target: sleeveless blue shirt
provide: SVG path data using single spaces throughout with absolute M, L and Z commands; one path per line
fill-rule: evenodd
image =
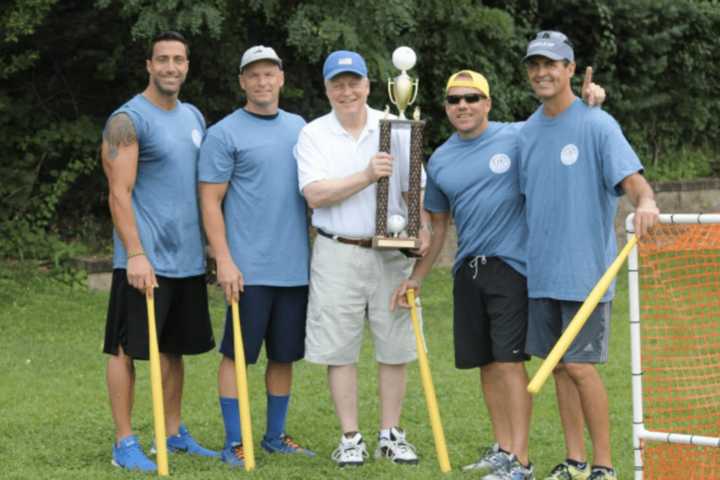
M 142 95 L 138 94 L 112 114 L 126 113 L 134 124 L 139 148 L 139 156 L 136 179 L 132 194 L 132 206 L 142 246 L 157 275 L 176 278 L 200 275 L 205 272 L 205 256 L 197 196 L 197 170 L 198 154 L 205 132 L 205 122 L 200 112 L 190 104 L 177 101 L 176 107 L 169 111 L 157 107 Z M 126 268 L 128 254 L 116 230 L 114 234 L 114 268 Z

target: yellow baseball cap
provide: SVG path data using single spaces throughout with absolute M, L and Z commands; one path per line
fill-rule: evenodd
M 476 89 L 483 93 L 486 97 L 490 98 L 490 91 L 487 79 L 480 73 L 470 70 L 461 70 L 450 77 L 447 83 L 446 92 L 453 87 L 467 87 Z M 470 77 L 469 79 L 463 77 Z

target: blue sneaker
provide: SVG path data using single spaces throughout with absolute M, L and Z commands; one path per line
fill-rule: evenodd
M 129 470 L 139 470 L 145 472 L 155 472 L 157 468 L 155 463 L 148 459 L 139 443 L 136 435 L 130 435 L 120 440 L 118 443 L 113 445 L 112 454 L 112 465 Z
M 167 438 L 167 447 L 170 452 L 181 452 L 199 456 L 216 458 L 220 456 L 219 452 L 207 449 L 201 446 L 191 435 L 184 424 L 180 424 L 178 435 L 174 435 Z
M 224 448 L 220 454 L 221 460 L 229 466 L 235 468 L 244 468 L 244 452 L 242 443 L 236 444 L 229 447 Z
M 315 457 L 316 453 L 306 448 L 302 447 L 298 444 L 289 436 L 283 433 L 280 437 L 271 439 L 264 435 L 261 445 L 263 449 L 270 453 L 293 454 L 301 454 L 310 457 Z

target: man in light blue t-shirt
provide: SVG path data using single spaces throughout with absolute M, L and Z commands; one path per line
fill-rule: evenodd
M 261 445 L 268 452 L 314 456 L 313 452 L 298 445 L 285 432 L 292 379 L 292 363 L 303 358 L 308 292 L 309 247 L 306 205 L 297 188 L 297 170 L 292 150 L 305 121 L 299 116 L 279 109 L 279 97 L 284 78 L 281 60 L 271 47 L 255 46 L 245 51 L 240 63 L 239 83 L 246 96 L 246 104 L 210 128 L 201 149 L 199 167 L 200 192 L 203 220 L 208 239 L 217 263 L 217 279 L 225 294 L 227 302 L 238 301 L 246 360 L 250 365 L 256 363 L 264 340 L 268 359 L 266 374 L 267 402 L 267 429 Z M 243 450 L 238 407 L 231 314 L 228 307 L 219 370 L 219 396 L 226 434 L 222 460 L 232 467 L 243 466 Z
M 524 201 L 518 185 L 519 133 L 522 123 L 489 122 L 488 117 L 491 106 L 490 88 L 485 77 L 475 71 L 463 70 L 451 76 L 446 87 L 445 111 L 456 132 L 434 152 L 428 163 L 424 209 L 430 212 L 433 234 L 429 254 L 416 264 L 410 277 L 395 292 L 392 302 L 407 307 L 404 297 L 408 287 L 418 289 L 442 249 L 451 214 L 457 231 L 458 247 L 453 269 L 453 320 L 456 367 L 462 369 L 479 368 L 484 399 L 491 417 L 495 444 L 480 459 L 464 468 L 482 476 L 484 480 L 511 479 L 515 480 L 532 479 L 534 473 L 528 457 L 528 438 L 531 408 L 531 400 L 526 390 L 528 378 L 524 367 L 527 320 L 526 256 L 527 236 Z M 589 103 L 603 103 L 604 90 L 588 80 L 582 91 Z
M 545 358 L 575 313 L 616 255 L 615 234 L 613 224 L 619 196 L 626 193 L 636 207 L 635 230 L 640 237 L 657 221 L 658 211 L 651 188 L 642 175 L 643 167 L 616 121 L 603 110 L 587 108 L 572 92 L 570 81 L 575 71 L 574 51 L 563 33 L 549 31 L 540 33 L 529 44 L 525 58 L 529 81 L 535 93 L 543 103 L 522 127 L 520 138 L 520 188 L 526 198 L 528 229 L 528 263 L 529 324 L 526 353 Z M 610 304 L 614 291 L 610 288 L 554 372 L 559 408 L 566 440 L 567 458 L 553 469 L 548 479 L 616 479 L 610 453 L 608 398 L 595 364 L 607 361 L 610 326 Z M 587 424 L 593 447 L 593 465 L 588 465 L 583 437 L 584 424 Z
M 131 470 L 156 471 L 156 464 L 146 457 L 131 426 L 135 378 L 134 359 L 148 359 L 148 338 L 146 292 L 154 292 L 159 350 L 162 359 L 166 425 L 168 450 L 217 458 L 218 453 L 203 448 L 195 441 L 181 422 L 181 404 L 183 385 L 183 355 L 203 353 L 214 347 L 205 280 L 205 255 L 196 194 L 198 153 L 205 131 L 205 120 L 195 107 L 177 99 L 189 67 L 187 41 L 178 32 L 164 32 L 153 38 L 146 61 L 149 81 L 145 90 L 128 101 L 110 116 L 103 133 L 102 160 L 109 187 L 109 201 L 114 227 L 113 277 L 107 317 L 104 352 L 108 354 L 107 383 L 112 413 L 116 428 L 116 439 L 112 451 L 114 465 Z
M 424 209 L 430 212 L 433 234 L 429 253 L 417 262 L 409 278 L 395 292 L 393 301 L 406 307 L 405 293 L 408 288 L 420 289 L 421 282 L 428 273 L 442 248 L 451 214 L 457 230 L 458 247 L 453 269 L 453 324 L 456 367 L 462 369 L 479 368 L 484 399 L 491 418 L 496 445 L 478 461 L 464 468 L 486 478 L 513 470 L 519 479 L 532 478 L 532 469 L 528 457 L 528 436 L 532 401 L 526 389 L 528 379 L 524 364 L 527 359 L 524 350 L 527 326 L 526 252 L 527 232 L 524 213 L 524 201 L 517 184 L 518 153 L 518 132 L 522 124 L 490 122 L 487 118 L 491 108 L 490 88 L 485 77 L 475 71 L 463 70 L 449 77 L 446 88 L 445 111 L 456 132 L 434 152 L 428 163 Z

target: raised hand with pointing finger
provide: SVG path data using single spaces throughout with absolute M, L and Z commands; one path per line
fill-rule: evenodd
M 581 93 L 584 102 L 591 107 L 597 106 L 601 106 L 604 102 L 606 98 L 606 92 L 604 88 L 592 81 L 593 69 L 592 67 L 586 67 Z

